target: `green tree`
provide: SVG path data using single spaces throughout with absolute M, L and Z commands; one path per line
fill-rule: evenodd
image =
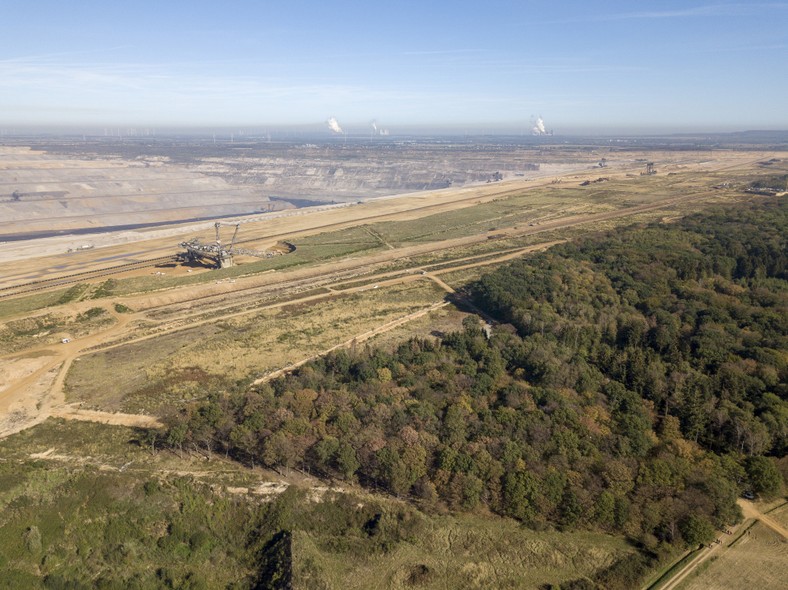
M 356 454 L 355 449 L 348 443 L 342 440 L 339 444 L 336 454 L 336 464 L 345 479 L 350 480 L 354 478 L 357 471 L 361 466 Z
M 615 509 L 616 505 L 615 498 L 610 492 L 604 491 L 597 497 L 594 508 L 594 520 L 602 526 L 608 529 L 613 528 L 616 518 Z
M 705 517 L 691 514 L 680 523 L 679 527 L 682 537 L 689 546 L 695 546 L 707 543 L 714 539 L 715 533 L 714 527 Z
M 772 460 L 766 457 L 760 456 L 755 456 L 747 459 L 745 467 L 752 490 L 757 494 L 769 498 L 776 496 L 780 493 L 783 484 L 782 477 L 780 473 Z
M 503 512 L 508 515 L 523 521 L 529 521 L 535 516 L 534 501 L 539 492 L 538 487 L 538 481 L 532 474 L 525 472 L 510 472 L 505 475 L 502 488 L 503 504 Z

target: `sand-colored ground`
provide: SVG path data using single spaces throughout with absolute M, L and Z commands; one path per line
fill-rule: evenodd
M 114 334 L 125 333 L 132 318 L 107 307 L 107 312 L 112 315 L 115 321 L 107 328 L 87 335 L 83 338 L 50 346 L 37 346 L 22 353 L 0 358 L 0 436 L 5 436 L 42 422 L 57 410 L 62 417 L 67 415 L 63 386 L 63 382 L 71 364 L 81 351 L 88 349 L 99 344 Z

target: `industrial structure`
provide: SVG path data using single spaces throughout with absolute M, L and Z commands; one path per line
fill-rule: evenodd
M 239 223 L 229 223 L 215 222 L 216 237 L 213 243 L 201 243 L 198 237 L 179 244 L 186 251 L 178 253 L 178 259 L 183 262 L 197 262 L 208 265 L 216 269 L 235 267 L 234 255 L 242 255 L 263 258 L 269 258 L 295 251 L 296 247 L 292 243 L 284 241 L 278 242 L 274 248 L 262 251 L 245 249 L 236 247 L 236 240 L 240 225 Z M 220 229 L 222 225 L 235 228 L 228 247 L 224 247 L 220 238 Z
M 203 262 L 207 261 L 212 264 L 215 268 L 228 268 L 234 266 L 233 257 L 233 249 L 240 225 L 241 224 L 224 224 L 221 222 L 215 222 L 216 239 L 214 243 L 206 244 L 202 243 L 196 238 L 179 244 L 186 251 L 179 254 L 182 260 L 190 262 Z M 235 227 L 229 246 L 225 248 L 222 244 L 220 237 L 220 226 L 227 225 Z

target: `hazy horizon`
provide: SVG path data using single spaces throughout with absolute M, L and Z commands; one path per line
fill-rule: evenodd
M 133 5 L 9 1 L 3 11 L 8 26 L 0 56 L 0 128 L 41 126 L 206 128 L 323 126 L 327 134 L 333 117 L 335 132 L 364 127 L 371 133 L 407 134 L 418 128 L 528 133 L 542 116 L 545 129 L 564 134 L 633 134 L 788 129 L 788 112 L 781 99 L 788 87 L 783 71 L 788 60 L 787 2 L 664 2 L 641 9 L 628 2 L 474 2 L 401 2 L 394 5 L 362 5 L 346 0 L 326 4 L 308 0 L 275 6 L 243 1 L 224 6 L 196 0 L 185 10 L 144 0 Z
M 355 123 L 343 125 L 343 134 L 332 134 L 323 122 L 298 125 L 261 125 L 257 124 L 224 126 L 196 125 L 164 126 L 128 125 L 124 124 L 100 126 L 92 125 L 0 125 L 0 138 L 52 137 L 83 136 L 87 138 L 130 139 L 155 138 L 170 138 L 180 136 L 190 136 L 214 139 L 218 142 L 268 139 L 272 140 L 319 139 L 340 142 L 348 140 L 371 140 L 382 141 L 421 136 L 448 137 L 471 136 L 475 137 L 528 138 L 536 142 L 565 138 L 619 138 L 768 134 L 785 135 L 788 141 L 788 127 L 750 129 L 731 127 L 678 127 L 668 128 L 644 127 L 636 128 L 614 127 L 551 129 L 543 136 L 534 135 L 529 125 L 480 124 L 435 126 L 404 125 L 384 136 L 371 134 L 367 125 Z

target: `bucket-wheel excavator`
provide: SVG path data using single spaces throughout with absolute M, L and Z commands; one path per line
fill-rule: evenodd
M 179 244 L 186 251 L 179 254 L 181 258 L 189 262 L 209 262 L 216 268 L 226 268 L 234 266 L 233 257 L 233 250 L 240 225 L 239 223 L 231 223 L 215 222 L 215 234 L 216 238 L 214 243 L 204 244 L 196 238 Z M 235 227 L 229 246 L 225 248 L 222 244 L 220 236 L 220 226 Z

